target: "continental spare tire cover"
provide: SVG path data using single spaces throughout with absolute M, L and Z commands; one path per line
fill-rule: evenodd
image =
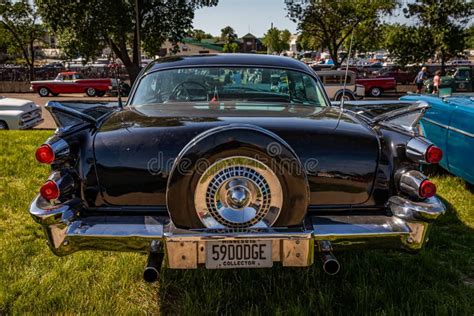
M 228 125 L 209 130 L 200 134 L 186 145 L 175 160 L 168 180 L 167 191 L 167 208 L 172 221 L 177 228 L 196 228 L 229 229 L 279 227 L 295 226 L 301 224 L 306 213 L 309 199 L 309 187 L 305 171 L 296 154 L 286 142 L 272 132 L 253 125 Z

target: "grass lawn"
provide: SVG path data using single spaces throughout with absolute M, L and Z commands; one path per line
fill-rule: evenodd
M 35 314 L 64 313 L 125 314 L 204 314 L 227 313 L 250 314 L 427 314 L 474 315 L 474 189 L 458 178 L 447 175 L 439 175 L 432 178 L 438 187 L 439 193 L 448 207 L 448 213 L 434 225 L 428 247 L 417 255 L 382 250 L 336 254 L 342 265 L 341 273 L 332 277 L 325 275 L 317 262 L 310 268 L 299 269 L 239 270 L 221 271 L 192 270 L 186 271 L 164 270 L 160 281 L 151 286 L 142 281 L 142 270 L 146 260 L 146 255 L 123 253 L 99 252 L 81 252 L 62 258 L 54 256 L 47 247 L 41 228 L 28 216 L 28 205 L 49 173 L 49 168 L 35 163 L 34 150 L 52 133 L 47 131 L 35 131 L 19 132 L 0 132 L 0 273 L 0 315 L 30 312 Z

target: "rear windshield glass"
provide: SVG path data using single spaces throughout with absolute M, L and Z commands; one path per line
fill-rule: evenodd
M 261 103 L 265 104 L 278 103 L 297 104 L 313 106 L 326 106 L 326 101 L 320 85 L 315 79 L 305 73 L 282 69 L 238 67 L 198 67 L 194 68 L 185 68 L 157 71 L 144 76 L 140 81 L 129 105 L 136 106 L 175 103 L 198 103 L 207 102 L 212 103 L 217 102 L 221 103 L 232 102 L 250 103 L 255 104 Z

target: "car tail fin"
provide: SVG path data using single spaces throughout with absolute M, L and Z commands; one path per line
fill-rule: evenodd
M 46 108 L 51 114 L 58 127 L 59 131 L 63 133 L 76 128 L 88 126 L 96 126 L 101 121 L 110 113 L 119 109 L 118 103 L 112 102 L 98 102 L 76 101 L 66 101 L 64 102 L 50 101 L 46 104 Z
M 428 103 L 421 101 L 414 102 L 404 101 L 349 101 L 345 103 L 345 108 L 361 117 L 370 124 L 373 125 L 381 124 L 401 128 L 408 131 L 413 131 L 428 108 L 430 107 Z

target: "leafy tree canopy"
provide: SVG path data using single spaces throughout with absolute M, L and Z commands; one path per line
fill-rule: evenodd
M 444 67 L 445 61 L 455 56 L 461 52 L 466 48 L 466 37 L 467 33 L 465 30 L 466 25 L 470 22 L 474 14 L 474 2 L 462 0 L 417 0 L 412 3 L 408 3 L 404 11 L 406 17 L 416 20 L 418 26 L 424 28 L 431 30 L 431 45 L 438 54 L 442 64 L 442 72 L 444 72 Z
M 474 49 L 474 24 L 473 24 L 467 29 L 466 28 L 467 45 L 466 43 L 467 48 Z
M 212 39 L 213 37 L 213 35 L 205 32 L 205 31 L 199 29 L 195 29 L 191 31 L 191 34 L 192 38 L 198 41 L 200 41 L 203 39 Z
M 137 0 L 138 8 L 138 22 L 136 18 L 135 0 L 77 0 L 73 1 L 53 0 L 35 0 L 39 8 L 39 12 L 44 20 L 59 37 L 60 44 L 69 56 L 76 56 L 80 54 L 86 60 L 98 55 L 105 46 L 109 45 L 115 54 L 123 63 L 127 69 L 132 83 L 139 73 L 137 27 L 140 31 L 140 39 L 143 44 L 143 49 L 151 55 L 157 54 L 164 42 L 168 40 L 177 47 L 177 43 L 186 36 L 192 25 L 195 10 L 204 6 L 215 6 L 219 0 Z
M 275 27 L 272 27 L 265 33 L 262 41 L 268 49 L 270 53 L 274 52 L 279 54 L 284 51 L 289 49 L 289 43 L 291 35 L 290 31 L 286 30 L 280 30 Z
M 239 46 L 238 44 L 234 42 L 235 43 L 228 43 L 224 44 L 223 51 L 225 53 L 237 53 L 239 48 Z
M 221 30 L 221 40 L 228 44 L 232 43 L 236 41 L 238 37 L 234 30 L 231 26 L 227 26 L 222 29 Z
M 312 43 L 320 43 L 316 46 L 327 48 L 331 57 L 336 65 L 341 65 L 337 53 L 343 44 L 349 37 L 355 28 L 364 23 L 368 25 L 379 22 L 381 16 L 394 10 L 398 4 L 397 0 L 381 0 L 377 1 L 371 0 L 310 0 L 306 1 L 290 0 L 286 1 L 289 17 L 298 23 L 298 28 L 309 37 L 312 38 Z
M 395 25 L 385 25 L 383 33 L 385 37 L 385 48 L 387 48 L 392 58 L 395 59 L 398 64 L 404 66 L 408 64 L 425 62 L 434 55 L 435 49 L 432 44 L 433 40 L 433 35 L 430 29 L 426 27 L 406 26 L 408 25 L 393 24 Z
M 30 71 L 30 80 L 34 80 L 35 45 L 35 42 L 41 40 L 45 33 L 42 25 L 38 23 L 38 18 L 35 6 L 26 0 L 18 1 L 0 0 L 0 35 L 3 39 L 0 39 L 2 46 L 6 47 L 9 53 L 17 53 L 22 55 Z

